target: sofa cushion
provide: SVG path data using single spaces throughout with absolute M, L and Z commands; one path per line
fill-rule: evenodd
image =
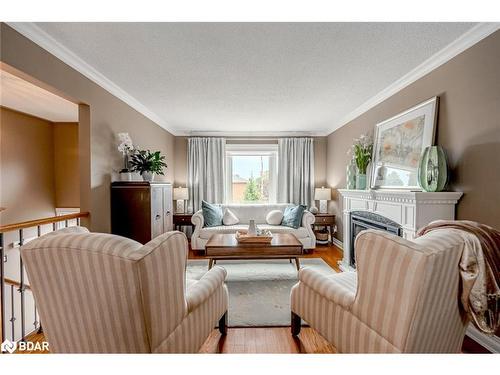
M 222 209 L 219 205 L 211 204 L 205 201 L 202 201 L 202 210 L 204 221 L 204 226 L 207 227 L 219 226 L 223 224 L 222 222 L 223 216 Z
M 201 229 L 198 236 L 202 239 L 208 240 L 213 234 L 234 234 L 238 230 L 247 230 L 249 225 L 241 224 L 236 225 L 226 226 L 205 227 Z M 279 225 L 257 224 L 258 228 L 264 230 L 268 230 L 272 233 L 290 233 L 294 234 L 298 238 L 308 238 L 308 232 L 305 227 L 300 227 L 296 229 L 289 227 Z
M 292 228 L 296 229 L 301 226 L 302 218 L 303 214 L 306 208 L 307 207 L 303 205 L 300 205 L 296 206 L 291 206 L 286 208 L 284 212 L 283 217 L 281 224 L 283 226 L 291 227 Z
M 238 218 L 230 209 L 226 208 L 224 211 L 223 220 L 223 225 L 227 226 L 228 225 L 235 225 L 239 223 L 239 219 Z
M 267 224 L 272 225 L 280 225 L 283 218 L 283 211 L 279 210 L 272 210 L 267 214 L 266 219 Z
M 272 204 L 221 204 L 220 206 L 223 211 L 227 208 L 231 210 L 239 219 L 239 223 L 244 224 L 249 224 L 250 220 L 254 220 L 257 225 L 266 223 L 266 217 L 269 212 L 273 210 L 279 210 L 283 212 L 287 206 L 291 206 L 291 204 L 283 203 L 274 203 Z

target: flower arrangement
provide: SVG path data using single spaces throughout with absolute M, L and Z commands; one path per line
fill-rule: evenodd
M 132 141 L 128 133 L 118 133 L 117 135 L 120 142 L 118 149 L 122 154 L 126 154 L 133 150 L 134 148 Z
M 354 139 L 354 143 L 347 153 L 351 155 L 351 161 L 355 163 L 357 170 L 355 181 L 354 184 L 352 173 L 348 175 L 348 188 L 353 188 L 354 185 L 358 190 L 366 190 L 366 182 L 367 178 L 366 174 L 368 165 L 372 158 L 373 144 L 372 137 L 363 133 L 358 139 Z M 349 167 L 348 168 L 348 172 L 350 172 Z
M 120 152 L 123 154 L 124 162 L 124 168 L 119 172 L 122 173 L 126 173 L 130 172 L 129 167 L 129 155 L 133 153 L 134 151 L 134 147 L 131 139 L 128 133 L 118 133 L 117 136 L 119 141 L 118 150 Z
M 368 164 L 369 164 L 372 158 L 373 145 L 373 141 L 370 135 L 362 134 L 358 139 L 354 139 L 354 142 L 350 150 L 352 157 L 355 162 L 359 174 L 366 174 Z

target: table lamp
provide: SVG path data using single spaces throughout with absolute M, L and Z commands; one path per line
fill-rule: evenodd
M 188 188 L 178 187 L 173 189 L 173 200 L 176 201 L 176 213 L 185 213 L 185 202 L 188 198 Z
M 316 188 L 315 190 L 315 194 L 314 199 L 320 201 L 320 205 L 319 210 L 320 213 L 327 213 L 327 201 L 332 199 L 331 198 L 331 189 L 329 188 L 322 187 L 320 188 Z

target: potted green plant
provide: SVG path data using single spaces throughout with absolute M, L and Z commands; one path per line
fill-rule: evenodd
M 167 165 L 164 161 L 166 157 L 161 155 L 160 151 L 151 152 L 150 150 L 137 150 L 131 157 L 130 163 L 132 171 L 140 173 L 144 181 L 153 181 L 155 174 L 164 175 L 163 170 Z
M 355 162 L 358 172 L 356 176 L 356 189 L 362 190 L 366 189 L 366 174 L 367 168 L 372 158 L 373 143 L 371 138 L 367 135 L 361 135 L 360 138 L 356 139 L 352 147 L 353 158 Z

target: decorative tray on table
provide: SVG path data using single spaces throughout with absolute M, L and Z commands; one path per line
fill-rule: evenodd
M 246 231 L 241 231 L 241 230 L 236 232 L 235 236 L 239 244 L 240 243 L 271 243 L 273 236 L 271 232 L 269 231 L 261 231 L 258 235 L 254 236 L 252 236 L 248 235 Z

